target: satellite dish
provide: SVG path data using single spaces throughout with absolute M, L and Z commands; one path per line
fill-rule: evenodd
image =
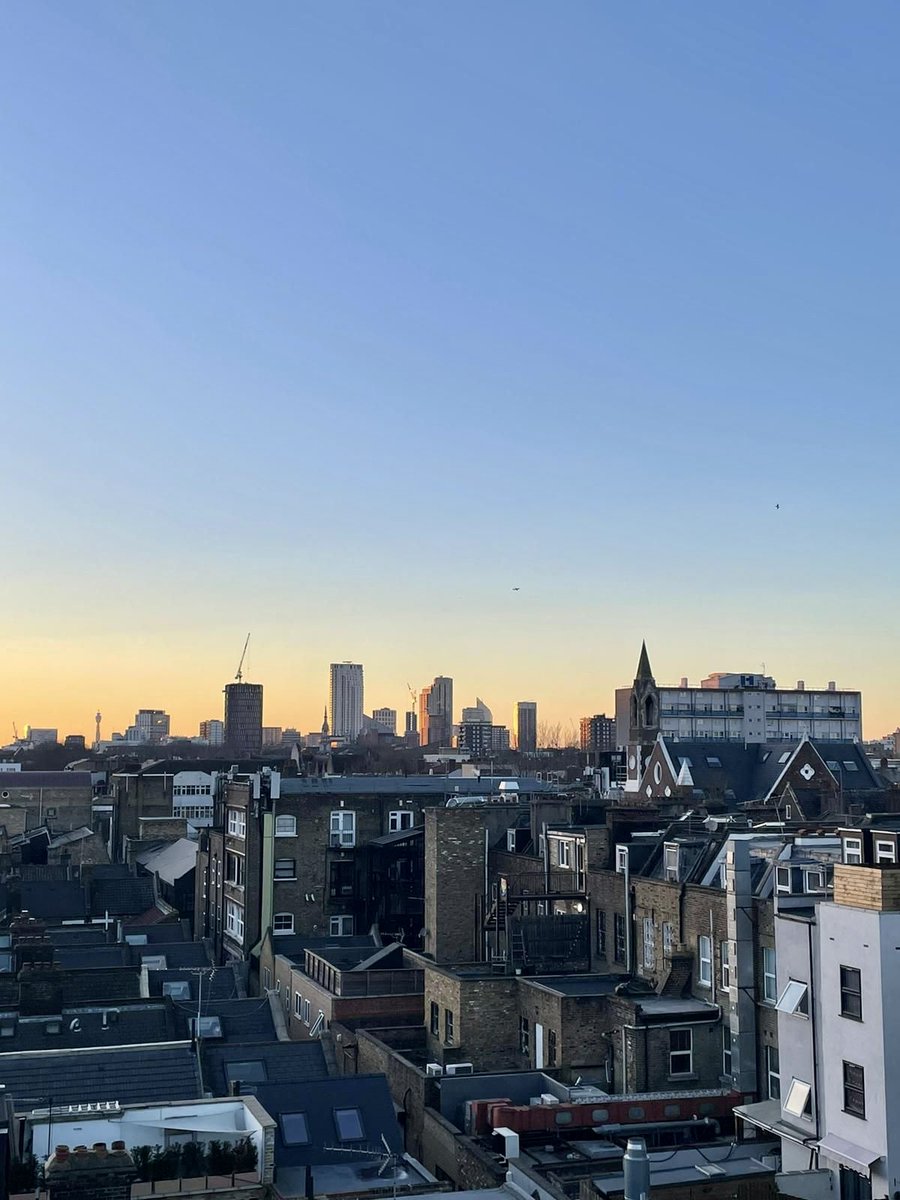
M 70 1023 L 68 1028 L 70 1032 L 81 1032 L 81 1025 L 79 1017 L 75 1017 Z

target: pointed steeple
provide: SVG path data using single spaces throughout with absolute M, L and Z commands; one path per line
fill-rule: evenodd
M 646 680 L 655 682 L 652 671 L 646 646 L 646 642 L 642 640 L 642 646 L 637 671 L 636 680 Z
M 321 731 L 323 737 L 326 738 L 329 736 L 329 728 L 327 714 L 327 705 L 324 709 L 323 719 L 323 723 Z

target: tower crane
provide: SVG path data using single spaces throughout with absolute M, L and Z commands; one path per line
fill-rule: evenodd
M 239 683 L 242 679 L 242 669 L 248 646 L 250 638 L 250 633 L 248 632 L 243 648 L 235 678 Z
M 416 691 L 412 688 L 408 681 L 407 686 L 411 699 L 411 709 L 414 713 L 416 711 L 417 695 Z

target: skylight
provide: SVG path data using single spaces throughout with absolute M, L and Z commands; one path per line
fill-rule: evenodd
M 341 1141 L 350 1141 L 361 1140 L 365 1137 L 360 1110 L 356 1107 L 348 1108 L 334 1109 L 334 1115 L 338 1136 Z
M 163 996 L 169 996 L 177 1000 L 191 1000 L 190 982 L 183 980 L 169 980 L 162 983 L 162 992 Z
M 295 1146 L 308 1145 L 310 1141 L 306 1112 L 281 1113 L 282 1136 L 286 1145 Z
M 712 768 L 721 768 L 722 764 L 720 758 L 716 756 L 707 756 L 706 761 L 707 765 Z
M 229 1082 L 260 1083 L 267 1082 L 267 1073 L 265 1063 L 260 1060 L 233 1061 L 226 1064 L 226 1075 Z
M 221 1021 L 218 1016 L 202 1016 L 201 1018 L 191 1018 L 191 1029 L 193 1034 L 201 1038 L 221 1038 L 223 1035 Z

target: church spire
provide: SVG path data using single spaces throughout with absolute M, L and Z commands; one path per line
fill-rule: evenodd
M 327 738 L 329 735 L 329 728 L 327 714 L 327 706 L 325 706 L 323 717 L 323 723 L 321 731 L 323 738 Z
M 653 681 L 654 679 L 650 663 L 645 641 L 642 641 L 642 646 L 637 671 L 636 680 L 642 680 Z

